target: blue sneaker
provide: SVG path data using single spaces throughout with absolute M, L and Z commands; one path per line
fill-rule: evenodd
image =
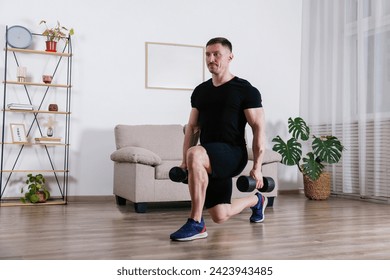
M 263 196 L 260 192 L 257 192 L 256 195 L 258 198 L 258 202 L 255 206 L 251 207 L 252 211 L 252 214 L 250 218 L 250 222 L 255 223 L 259 223 L 263 222 L 265 217 L 264 212 L 267 205 L 268 201 L 267 197 Z
M 208 236 L 203 218 L 203 216 L 200 222 L 196 222 L 196 221 L 190 218 L 187 221 L 180 229 L 170 235 L 170 239 L 174 240 L 175 241 L 189 241 L 197 239 L 205 238 Z

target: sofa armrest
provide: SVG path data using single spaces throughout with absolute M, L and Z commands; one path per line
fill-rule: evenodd
M 155 153 L 151 151 L 144 148 L 130 146 L 128 147 L 121 148 L 112 153 L 110 157 L 112 161 L 118 162 L 122 162 L 137 163 L 153 166 L 159 165 L 162 161 L 160 157 Z
M 266 164 L 276 162 L 280 162 L 282 158 L 280 154 L 272 150 L 268 149 L 266 149 L 265 152 L 263 159 L 263 164 Z M 248 159 L 250 160 L 254 160 L 253 151 L 251 148 L 248 148 Z

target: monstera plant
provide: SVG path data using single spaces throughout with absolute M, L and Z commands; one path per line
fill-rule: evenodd
M 281 163 L 291 166 L 296 165 L 300 172 L 308 177 L 313 181 L 316 181 L 324 171 L 324 163 L 329 164 L 333 164 L 339 162 L 344 148 L 336 136 L 310 136 L 310 129 L 304 120 L 299 117 L 294 118 L 296 119 L 288 118 L 288 130 L 292 137 L 286 142 L 279 136 L 277 136 L 271 141 L 274 142 L 273 150 L 279 153 L 282 157 Z M 308 141 L 312 139 L 311 147 L 312 151 L 308 152 L 306 156 L 302 157 L 302 145 L 300 141 Z

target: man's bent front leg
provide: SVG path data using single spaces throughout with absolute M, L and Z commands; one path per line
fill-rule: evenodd
M 186 159 L 188 171 L 188 184 L 192 203 L 191 206 L 191 212 L 190 217 L 196 221 L 200 221 L 201 219 L 206 195 L 206 191 L 208 184 L 208 176 L 211 172 L 211 166 L 209 158 L 205 149 L 201 146 L 195 146 L 190 148 L 187 152 L 187 157 Z

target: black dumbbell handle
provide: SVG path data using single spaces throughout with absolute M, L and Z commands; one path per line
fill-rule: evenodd
M 242 192 L 252 192 L 256 187 L 256 181 L 253 177 L 249 176 L 240 176 L 237 180 L 236 184 L 238 189 Z M 263 187 L 258 191 L 263 192 L 271 192 L 275 187 L 275 183 L 272 177 L 263 177 Z

